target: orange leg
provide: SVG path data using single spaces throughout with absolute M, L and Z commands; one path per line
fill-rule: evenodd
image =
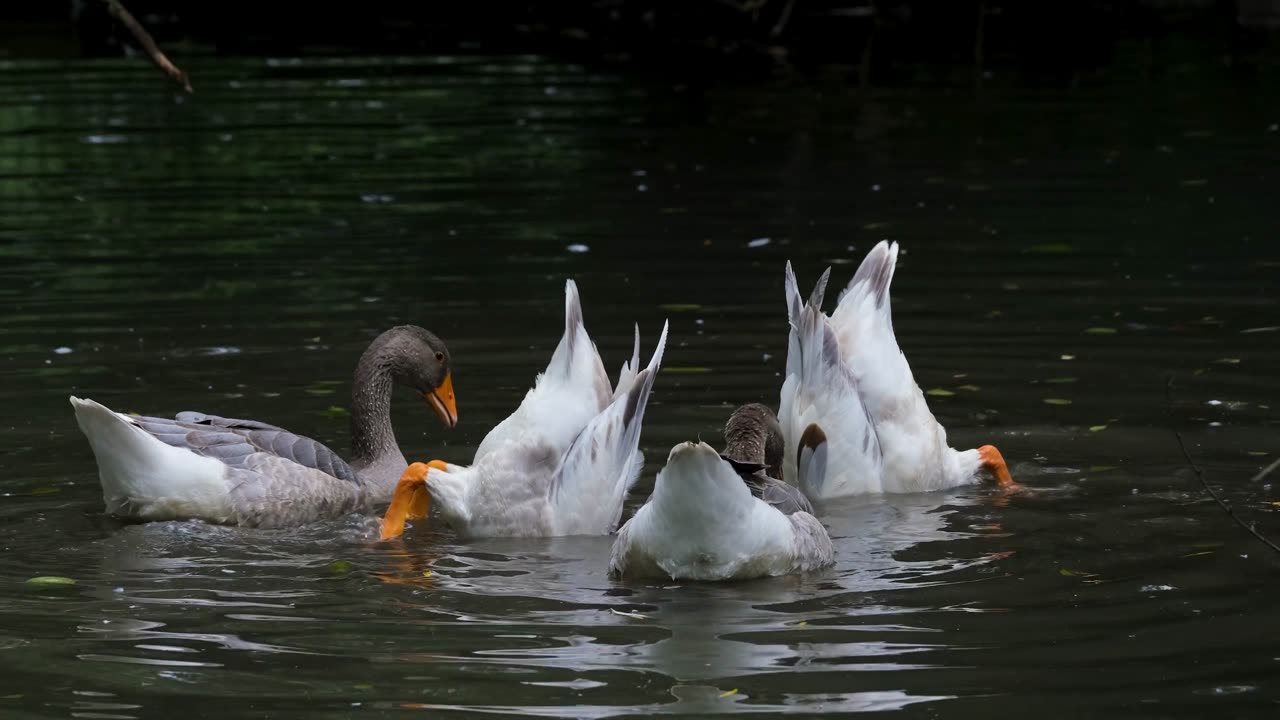
M 984 445 L 978 449 L 982 463 L 982 467 L 991 474 L 996 485 L 1002 488 L 1011 489 L 1019 486 L 1012 478 L 1002 454 L 994 445 Z

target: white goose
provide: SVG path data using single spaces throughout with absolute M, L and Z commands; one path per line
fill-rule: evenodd
M 725 426 L 726 448 L 722 455 L 703 442 L 686 442 L 673 447 L 665 467 L 659 472 L 651 497 L 619 530 L 612 549 L 609 574 L 617 578 L 710 581 L 742 580 L 804 572 L 824 568 L 834 563 L 834 548 L 826 528 L 813 516 L 809 501 L 795 488 L 770 475 L 781 461 L 781 434 L 773 413 L 760 404 L 739 407 Z M 801 475 L 823 469 L 806 463 Z M 810 484 L 821 484 L 821 480 L 809 478 Z
M 400 536 L 416 489 L 425 484 L 444 521 L 463 537 L 507 536 L 538 537 L 609 534 L 617 527 L 626 495 L 639 476 L 644 461 L 638 445 L 645 410 L 665 346 L 668 331 L 665 324 L 648 367 L 639 370 L 639 332 L 637 327 L 632 359 L 622 367 L 616 388 L 612 388 L 598 353 L 585 328 L 577 286 L 571 279 L 565 287 L 565 332 L 544 373 L 540 374 L 516 411 L 488 432 L 468 467 L 437 461 L 410 464 L 402 477 L 383 524 L 383 539 Z
M 987 473 L 1001 486 L 1014 486 L 1002 454 L 992 445 L 960 451 L 948 447 L 945 430 L 934 418 L 894 335 L 889 297 L 898 251 L 897 244 L 882 241 L 869 252 L 828 318 L 821 309 L 830 267 L 821 275 L 807 303 L 802 300 L 791 265 L 787 262 L 785 288 L 790 330 L 785 379 L 781 393 L 779 415 L 785 442 L 783 472 L 789 478 L 796 477 L 797 463 L 818 462 L 826 471 L 799 478 L 801 488 L 812 501 L 868 493 L 926 492 L 972 483 Z M 811 438 L 825 433 L 826 445 L 815 449 Z

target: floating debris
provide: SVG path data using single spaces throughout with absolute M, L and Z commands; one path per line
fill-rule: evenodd
M 1071 354 L 1060 354 L 1060 359 L 1064 361 L 1070 361 L 1076 359 L 1076 356 Z
M 1117 329 L 1112 327 L 1092 327 L 1085 329 L 1084 333 L 1096 335 L 1108 335 L 1117 333 Z
M 937 397 L 950 397 L 955 395 L 955 392 L 942 388 L 932 388 L 926 392 L 926 395 Z
M 40 589 L 55 588 L 73 586 L 77 584 L 77 581 L 71 578 L 62 576 L 37 576 L 26 580 L 24 584 L 29 588 Z
M 330 563 L 327 567 L 328 571 L 333 574 L 344 574 L 352 572 L 356 567 L 350 561 L 339 559 Z
M 1043 401 L 1046 404 L 1058 406 L 1072 405 L 1072 400 L 1063 398 L 1044 398 Z
M 1238 358 L 1234 358 L 1226 357 L 1215 359 L 1213 362 L 1217 364 L 1229 364 L 1231 365 L 1240 364 L 1241 360 Z
M 648 619 L 648 616 L 634 611 L 621 611 L 610 607 L 610 612 L 615 615 L 622 616 L 634 619 L 639 619 L 641 620 Z
M 957 386 L 957 390 L 963 390 L 971 392 L 976 392 L 980 390 L 980 386 L 969 384 Z
M 1092 433 L 1100 432 L 1107 429 L 1108 425 L 1093 425 L 1088 428 L 1089 432 L 1094 432 Z
M 718 697 L 720 698 L 724 698 L 732 696 L 738 694 L 738 690 L 736 689 L 731 689 L 720 693 Z

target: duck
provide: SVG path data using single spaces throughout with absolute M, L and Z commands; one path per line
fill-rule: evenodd
M 578 287 L 571 278 L 565 284 L 564 332 L 544 372 L 540 373 L 516 410 L 490 430 L 481 441 L 469 466 L 438 460 L 414 463 L 405 468 L 383 519 L 381 535 L 385 541 L 401 536 L 421 487 L 426 486 L 429 508 L 460 537 L 555 537 L 575 535 L 610 535 L 618 525 L 626 496 L 639 477 L 645 458 L 638 446 L 645 412 L 657 375 L 669 333 L 666 322 L 647 367 L 639 368 L 640 335 L 636 325 L 632 357 L 622 365 L 616 385 L 611 384 L 598 351 L 586 330 Z
M 790 261 L 786 263 L 784 284 L 789 325 L 788 346 L 778 414 L 784 441 L 783 474 L 798 478 L 802 492 L 813 502 L 863 494 L 928 492 L 986 481 L 1005 489 L 1017 488 L 1000 451 L 993 444 L 960 451 L 948 446 L 946 430 L 933 415 L 894 334 L 889 293 L 899 253 L 897 242 L 881 241 L 867 253 L 829 316 L 821 310 L 831 267 L 822 272 L 807 301 L 801 297 Z M 798 464 L 817 464 L 824 468 L 800 478 L 796 473 Z
M 199 520 L 210 524 L 260 528 L 284 528 L 371 509 L 390 500 L 407 463 L 397 444 L 389 416 L 393 386 L 406 386 L 422 397 L 448 429 L 456 426 L 458 419 L 448 348 L 440 338 L 417 325 L 400 325 L 384 331 L 369 344 L 356 365 L 351 395 L 350 430 L 351 453 L 348 461 L 321 442 L 266 422 L 218 416 L 195 411 L 178 412 L 172 419 L 116 412 L 90 398 L 69 397 L 76 420 L 96 459 L 107 514 L 128 522 Z M 415 517 L 425 512 L 425 496 L 414 498 L 408 512 Z
M 608 572 L 612 578 L 717 582 L 752 579 L 820 570 L 835 563 L 831 535 L 813 513 L 813 506 L 796 485 L 780 479 L 784 442 L 779 422 L 771 409 L 757 402 L 738 407 L 725 425 L 725 449 L 718 452 L 705 442 L 684 442 L 673 447 L 646 503 L 618 530 L 612 548 Z M 823 466 L 806 462 L 800 472 L 823 472 Z M 808 484 L 822 484 L 820 479 L 808 478 Z

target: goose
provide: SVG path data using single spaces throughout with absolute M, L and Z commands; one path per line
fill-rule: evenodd
M 600 357 L 585 328 L 577 283 L 568 279 L 565 286 L 565 331 L 549 362 L 515 411 L 491 430 L 480 443 L 469 467 L 438 460 L 406 467 L 383 521 L 382 539 L 398 538 L 404 531 L 404 520 L 414 515 L 409 508 L 424 484 L 441 519 L 461 537 L 548 537 L 574 535 L 607 535 L 616 528 L 627 493 L 639 477 L 644 457 L 638 446 L 644 413 L 664 351 L 668 329 L 665 323 L 648 366 L 640 370 L 640 339 L 637 325 L 632 358 L 622 366 L 616 387 L 611 386 Z
M 890 309 L 890 287 L 898 255 L 898 243 L 882 241 L 869 251 L 829 317 L 821 310 L 830 267 L 820 277 L 807 301 L 802 300 L 790 261 L 786 263 L 785 291 L 790 328 L 784 378 L 778 411 L 784 442 L 783 472 L 788 477 L 796 477 L 797 464 L 820 463 L 826 471 L 798 478 L 802 492 L 812 501 L 871 493 L 927 492 L 969 484 L 988 478 L 1003 488 L 1016 487 L 1000 451 L 993 444 L 959 451 L 948 446 L 945 429 L 936 421 L 895 338 Z M 819 446 L 812 441 L 816 433 L 828 440 Z
M 283 528 L 369 509 L 390 499 L 406 464 L 391 427 L 390 407 L 393 384 L 407 386 L 422 396 L 447 428 L 458 424 L 448 348 L 437 336 L 420 327 L 404 324 L 381 333 L 364 351 L 355 369 L 350 418 L 351 456 L 349 463 L 318 441 L 265 422 L 183 411 L 172 419 L 118 413 L 93 400 L 69 397 L 77 422 L 96 459 L 107 513 L 126 521 L 201 520 L 211 524 L 264 528 Z M 409 513 L 415 516 L 425 510 L 425 497 L 415 499 Z
M 608 572 L 613 578 L 713 581 L 743 580 L 806 572 L 834 564 L 834 548 L 827 530 L 814 516 L 811 504 L 798 488 L 779 479 L 783 451 L 782 431 L 774 413 L 762 404 L 754 403 L 738 407 L 725 425 L 725 451 L 718 453 L 705 442 L 686 442 L 675 446 L 657 477 L 653 492 L 645 504 L 618 530 L 612 549 Z M 800 468 L 802 475 L 824 471 L 821 465 L 807 463 Z M 821 484 L 820 480 L 808 478 L 810 484 Z

